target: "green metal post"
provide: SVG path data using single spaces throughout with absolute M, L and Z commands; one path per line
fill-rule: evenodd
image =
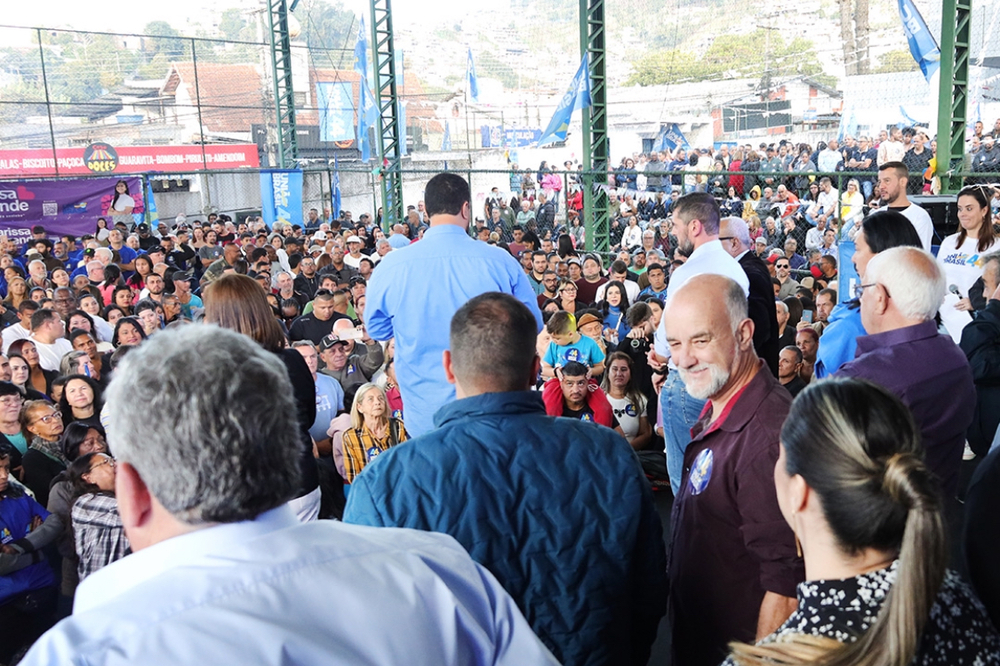
M 961 169 L 965 152 L 965 134 L 967 115 L 971 5 L 971 0 L 942 0 L 941 54 L 939 76 L 939 103 L 937 137 L 937 168 L 943 194 L 958 192 L 962 184 L 962 178 L 950 175 L 953 171 Z
M 398 123 L 398 98 L 396 64 L 392 23 L 391 0 L 371 0 L 375 95 L 379 112 L 378 129 L 378 153 L 380 162 L 383 211 L 383 226 L 386 231 L 403 220 L 403 211 L 400 134 Z
M 604 0 L 580 0 L 581 56 L 589 52 L 592 106 L 582 110 L 584 173 L 583 177 L 584 219 L 587 251 L 609 252 L 609 232 L 608 197 L 603 189 L 594 189 L 596 173 L 600 183 L 604 186 L 608 164 L 608 146 L 606 101 Z
M 50 138 L 52 148 L 55 177 L 59 178 L 59 173 L 58 156 L 53 123 L 51 99 L 48 85 L 42 36 L 42 32 L 40 28 L 35 30 L 39 47 L 41 71 L 45 94 Z
M 276 112 L 278 164 L 282 168 L 295 167 L 298 156 L 291 52 L 288 22 L 288 12 L 286 0 L 269 0 L 269 12 L 270 40 L 272 59 L 272 74 Z

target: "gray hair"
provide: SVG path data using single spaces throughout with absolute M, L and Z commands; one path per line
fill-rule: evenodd
M 117 459 L 134 467 L 156 499 L 179 521 L 190 524 L 238 522 L 251 519 L 293 498 L 300 484 L 299 455 L 302 444 L 291 383 L 282 361 L 246 336 L 208 324 L 163 331 L 126 356 L 107 393 L 111 438 Z
M 88 356 L 87 352 L 80 350 L 76 350 L 65 353 L 60 363 L 60 374 L 65 376 L 77 374 L 77 364 L 80 358 L 84 356 Z
M 752 244 L 749 234 L 748 224 L 742 218 L 734 216 L 723 218 L 729 231 L 729 235 L 738 240 L 744 250 L 749 249 Z
M 113 252 L 109 249 L 105 247 L 100 247 L 95 250 L 95 258 L 97 257 L 106 256 L 110 262 L 113 258 Z
M 986 255 L 982 259 L 983 274 L 985 275 L 987 270 L 989 270 L 995 282 L 1000 283 L 1000 252 L 995 252 Z M 985 294 L 985 295 L 988 300 L 991 294 Z
M 933 256 L 921 249 L 907 246 L 901 246 L 888 249 L 875 255 L 866 268 L 864 279 L 871 284 L 881 284 L 887 291 L 900 314 L 909 319 L 929 320 L 934 318 L 942 303 L 947 292 L 947 281 L 939 265 Z

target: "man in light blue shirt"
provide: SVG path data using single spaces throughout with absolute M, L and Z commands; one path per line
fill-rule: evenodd
M 421 241 L 386 255 L 374 271 L 368 285 L 364 317 L 368 334 L 377 341 L 395 338 L 396 374 L 406 412 L 406 430 L 414 437 L 433 429 L 433 415 L 442 406 L 455 399 L 454 386 L 447 381 L 441 361 L 444 350 L 448 348 L 450 321 L 459 308 L 473 297 L 486 292 L 510 293 L 526 305 L 535 316 L 541 330 L 541 317 L 535 292 L 519 263 L 506 251 L 471 239 L 467 231 L 471 216 L 471 199 L 469 185 L 462 177 L 452 173 L 442 173 L 432 178 L 425 188 L 425 199 L 430 225 Z
M 118 371 L 107 396 L 117 463 L 116 495 L 122 522 L 134 553 L 90 575 L 77 589 L 74 613 L 40 638 L 21 663 L 34 666 L 57 664 L 141 664 L 145 666 L 192 664 L 316 664 L 376 666 L 385 664 L 551 666 L 558 663 L 535 635 L 507 591 L 450 536 L 400 529 L 351 526 L 330 520 L 299 523 L 287 502 L 299 488 L 298 431 L 292 385 L 282 360 L 244 335 L 212 326 L 198 325 L 161 332 L 131 354 Z

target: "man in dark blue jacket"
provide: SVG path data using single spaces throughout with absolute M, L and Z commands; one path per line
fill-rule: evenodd
M 539 360 L 535 352 L 536 322 L 530 311 L 512 296 L 488 292 L 470 300 L 451 319 L 450 349 L 443 354 L 447 379 L 455 385 L 458 400 L 439 409 L 434 418 L 437 429 L 382 454 L 355 479 L 344 516 L 345 522 L 414 528 L 451 534 L 468 550 L 473 559 L 488 568 L 515 599 L 534 630 L 563 664 L 645 664 L 666 606 L 666 562 L 661 527 L 644 474 L 628 443 L 617 433 L 592 423 L 546 416 L 540 393 L 528 391 L 538 376 Z

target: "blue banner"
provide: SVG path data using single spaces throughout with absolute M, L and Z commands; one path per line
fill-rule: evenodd
M 899 9 L 903 25 L 904 32 L 907 38 L 910 52 L 928 82 L 940 66 L 940 50 L 934 38 L 918 10 L 911 0 L 899 0 Z
M 589 72 L 589 53 L 586 53 L 567 91 L 561 99 L 550 122 L 538 143 L 539 148 L 552 142 L 565 141 L 573 112 L 579 109 L 588 108 L 591 104 L 591 84 Z
M 669 126 L 663 126 L 658 136 L 654 145 L 654 149 L 658 151 L 663 151 L 668 150 L 672 151 L 680 147 L 689 148 L 689 144 L 678 125 L 675 123 Z
M 316 84 L 319 110 L 320 140 L 325 142 L 346 141 L 354 139 L 353 116 L 354 112 L 352 82 L 322 82 Z
M 473 56 L 470 48 L 467 53 L 467 90 L 469 99 L 474 102 L 478 103 L 479 99 L 479 89 Z
M 846 239 L 838 241 L 838 299 L 841 303 L 849 301 L 853 299 L 854 288 L 862 283 L 855 269 L 853 261 L 853 255 L 855 251 L 855 243 Z
M 484 125 L 480 127 L 482 148 L 491 148 L 524 147 L 536 144 L 541 137 L 543 132 L 539 129 L 522 128 L 503 128 L 499 126 L 492 126 Z
M 262 216 L 267 225 L 273 228 L 274 223 L 279 221 L 285 223 L 303 225 L 302 204 L 303 175 L 301 170 L 267 170 L 260 173 L 262 209 Z
M 375 98 L 368 86 L 367 81 L 362 80 L 360 84 L 360 91 L 357 130 L 357 138 L 361 154 L 361 161 L 366 162 L 370 161 L 372 144 L 369 129 L 376 124 L 378 117 Z
M 446 118 L 442 142 L 441 151 L 451 151 L 452 147 L 450 132 L 450 123 Z M 447 170 L 447 165 L 444 169 Z

